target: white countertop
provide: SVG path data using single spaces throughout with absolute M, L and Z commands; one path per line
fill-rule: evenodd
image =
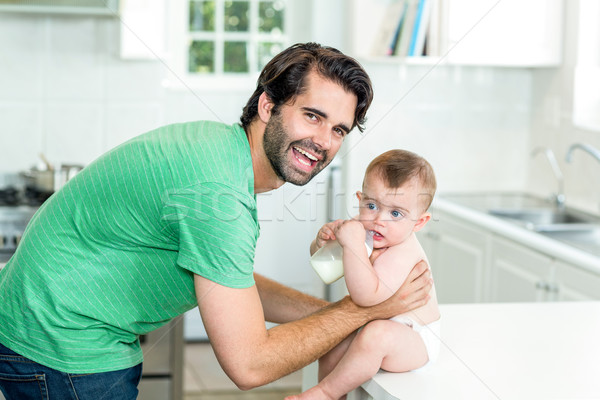
M 485 228 L 490 231 L 509 238 L 514 241 L 519 242 L 550 256 L 581 267 L 586 269 L 591 272 L 600 274 L 600 257 L 564 243 L 550 238 L 498 218 L 468 207 L 466 207 L 440 197 L 435 199 L 433 205 L 437 209 L 451 214 Z
M 524 303 L 440 305 L 442 320 L 442 348 L 437 363 L 426 370 L 403 373 L 380 372 L 371 380 L 363 385 L 363 389 L 375 400 L 430 400 L 445 399 L 486 400 L 587 399 L 600 399 L 600 381 L 598 377 L 600 358 L 600 302 L 563 302 L 559 303 Z M 363 392 L 359 399 L 371 398 Z

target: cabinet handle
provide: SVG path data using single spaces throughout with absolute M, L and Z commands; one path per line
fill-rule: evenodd
M 559 286 L 556 284 L 547 284 L 546 286 L 546 290 L 552 293 L 558 293 L 559 291 Z
M 437 241 L 441 240 L 440 239 L 440 235 L 432 232 L 428 232 L 427 231 L 426 236 L 432 240 Z

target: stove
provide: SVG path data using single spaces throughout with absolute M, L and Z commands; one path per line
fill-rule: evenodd
M 0 175 L 0 264 L 5 264 L 15 251 L 20 241 L 26 226 L 41 204 L 51 195 L 47 193 L 40 193 L 40 191 L 28 186 L 19 173 L 4 173 Z
M 38 208 L 38 207 L 23 205 L 18 206 L 0 206 L 0 263 L 6 263 L 15 251 L 19 243 L 26 226 Z

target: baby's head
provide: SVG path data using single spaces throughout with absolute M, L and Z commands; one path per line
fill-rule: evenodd
M 373 159 L 366 169 L 365 176 L 363 182 L 363 190 L 370 179 L 381 179 L 386 188 L 391 190 L 403 188 L 405 186 L 412 191 L 416 190 L 420 205 L 422 206 L 421 212 L 427 211 L 434 197 L 436 189 L 436 179 L 433 169 L 427 160 L 420 156 L 409 151 L 399 149 L 395 149 L 386 152 Z M 414 183 L 411 185 L 406 185 L 410 183 Z
M 367 168 L 363 182 L 363 191 L 357 193 L 360 203 L 360 213 L 359 218 L 366 228 L 375 232 L 375 247 L 385 247 L 401 243 L 413 232 L 420 230 L 429 220 L 431 216 L 427 211 L 433 199 L 436 189 L 436 179 L 431 165 L 423 158 L 418 155 L 408 151 L 396 149 L 384 153 L 375 158 Z

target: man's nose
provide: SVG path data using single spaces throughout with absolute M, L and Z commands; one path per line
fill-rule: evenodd
M 319 128 L 313 137 L 313 142 L 323 150 L 328 150 L 331 148 L 332 140 L 332 133 L 331 129 L 327 126 L 322 126 L 324 127 Z

